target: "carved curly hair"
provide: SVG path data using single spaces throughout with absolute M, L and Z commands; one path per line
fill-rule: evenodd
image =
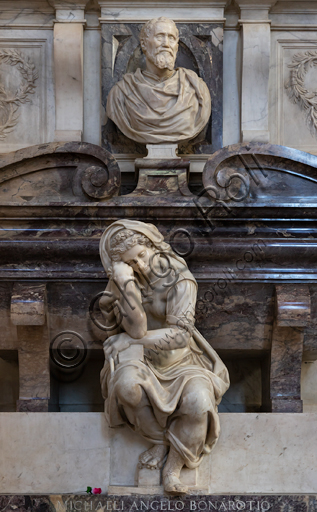
M 117 234 L 111 238 L 110 245 L 110 256 L 112 260 L 117 262 L 121 260 L 120 255 L 133 247 L 137 245 L 144 245 L 148 247 L 154 247 L 152 243 L 146 236 L 131 230 L 125 229 Z
M 177 37 L 179 37 L 179 32 L 174 21 L 166 17 L 161 17 L 157 18 L 154 18 L 146 22 L 141 29 L 139 39 L 140 37 L 141 47 L 143 42 L 143 45 L 147 38 L 149 38 L 152 32 L 153 27 L 159 22 L 168 22 L 174 24 L 177 33 Z

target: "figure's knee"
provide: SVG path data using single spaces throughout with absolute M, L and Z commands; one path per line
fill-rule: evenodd
M 196 385 L 192 386 L 188 385 L 184 391 L 180 408 L 182 413 L 192 416 L 199 416 L 203 415 L 209 411 L 212 407 L 211 392 L 206 386 L 202 387 Z
M 135 368 L 125 368 L 118 372 L 116 380 L 115 388 L 116 394 L 119 400 L 123 405 L 127 405 L 133 407 L 138 406 L 141 401 L 142 397 L 142 387 L 140 386 L 138 377 Z

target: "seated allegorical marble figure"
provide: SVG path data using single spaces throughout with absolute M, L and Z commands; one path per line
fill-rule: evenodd
M 179 36 L 178 29 L 173 21 L 163 16 L 149 21 L 144 25 L 140 33 L 140 41 L 142 50 L 146 58 L 146 70 L 142 71 L 139 67 L 135 73 L 127 73 L 111 90 L 108 97 L 106 110 L 108 116 L 126 136 L 135 141 L 147 144 L 168 143 L 190 140 L 197 136 L 205 127 L 211 114 L 211 100 L 209 91 L 205 83 L 194 71 L 183 68 L 174 68 L 178 48 Z
M 197 284 L 184 259 L 175 253 L 154 225 L 133 220 L 119 220 L 110 225 L 105 231 L 100 242 L 101 260 L 110 280 L 99 304 L 107 325 L 113 327 L 104 343 L 105 363 L 100 376 L 106 414 L 110 426 L 114 427 L 125 424 L 152 443 L 153 447 L 140 455 L 139 464 L 146 468 L 163 468 L 163 484 L 166 492 L 177 494 L 187 492 L 187 487 L 179 480 L 182 467 L 197 468 L 205 454 L 209 454 L 218 439 L 220 427 L 217 407 L 229 385 L 228 372 L 220 358 L 194 325 Z M 120 361 L 120 353 L 135 345 L 144 347 L 144 357 Z

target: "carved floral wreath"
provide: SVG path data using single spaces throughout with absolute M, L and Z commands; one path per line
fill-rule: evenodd
M 315 129 L 317 129 L 317 91 L 310 91 L 306 89 L 304 81 L 308 70 L 312 67 L 317 66 L 317 51 L 307 51 L 303 54 L 298 54 L 294 55 L 292 63 L 287 67 L 291 68 L 290 79 L 285 85 L 290 97 L 294 103 L 299 103 L 302 108 L 308 112 L 309 118 Z
M 5 90 L 4 86 L 0 84 L 0 140 L 5 139 L 8 134 L 12 132 L 18 121 L 18 110 L 20 105 L 31 100 L 27 97 L 35 92 L 35 82 L 38 77 L 35 66 L 29 58 L 25 58 L 18 50 L 12 49 L 13 50 L 0 49 L 0 62 L 9 64 L 17 67 L 22 77 L 22 81 L 17 91 L 13 94 Z

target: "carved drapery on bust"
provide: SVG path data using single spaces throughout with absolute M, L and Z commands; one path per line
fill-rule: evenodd
M 229 385 L 228 372 L 220 358 L 194 326 L 194 315 L 197 291 L 197 284 L 184 259 L 174 252 L 154 225 L 137 221 L 123 220 L 114 222 L 103 234 L 100 244 L 100 254 L 103 265 L 110 279 L 99 305 L 109 327 L 113 326 L 104 345 L 106 360 L 101 375 L 102 392 L 106 402 L 105 410 L 110 426 L 115 427 L 125 423 L 145 438 L 153 443 L 153 447 L 140 456 L 140 466 L 152 469 L 161 469 L 167 457 L 163 472 L 163 482 L 165 491 L 178 494 L 188 491 L 179 479 L 182 467 L 195 468 L 200 464 L 204 454 L 209 454 L 218 439 L 220 428 L 217 407 Z M 131 348 L 144 350 L 144 357 L 138 352 L 131 353 Z
M 127 137 L 142 143 L 150 143 L 175 142 L 189 140 L 197 136 L 207 124 L 211 111 L 211 98 L 207 87 L 203 80 L 193 71 L 183 68 L 174 69 L 179 39 L 177 27 L 172 20 L 163 17 L 151 20 L 144 25 L 140 35 L 141 46 L 146 58 L 146 70 L 142 72 L 139 68 L 135 73 L 127 73 L 110 91 L 107 102 L 107 114 Z

